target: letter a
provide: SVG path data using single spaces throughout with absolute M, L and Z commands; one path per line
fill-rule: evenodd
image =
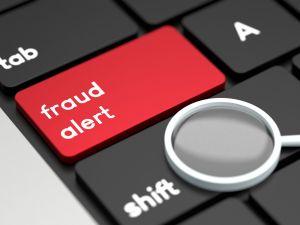
M 235 22 L 234 25 L 239 37 L 242 42 L 245 42 L 246 41 L 246 37 L 249 35 L 253 34 L 255 35 L 259 35 L 261 32 L 259 30 L 242 23 L 238 22 Z
M 76 131 L 70 126 L 66 128 L 61 131 L 61 136 L 65 139 L 72 139 L 78 135 Z

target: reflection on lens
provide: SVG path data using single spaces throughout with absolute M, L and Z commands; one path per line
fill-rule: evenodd
M 220 108 L 216 108 L 199 112 L 187 119 L 177 131 L 174 136 L 173 141 L 174 150 L 178 157 L 188 166 L 202 173 L 213 176 L 228 177 L 242 175 L 256 169 L 266 161 L 272 153 L 274 145 L 272 137 L 263 123 L 246 113 L 230 109 Z

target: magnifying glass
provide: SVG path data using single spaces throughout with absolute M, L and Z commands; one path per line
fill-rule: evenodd
M 182 178 L 188 182 L 196 186 L 207 190 L 228 192 L 235 191 L 239 191 L 253 186 L 265 180 L 274 170 L 278 164 L 282 147 L 300 147 L 300 135 L 285 136 L 281 136 L 279 128 L 271 117 L 265 112 L 259 108 L 249 103 L 239 100 L 224 98 L 215 98 L 197 102 L 187 106 L 178 112 L 171 120 L 166 129 L 164 139 L 166 159 L 174 171 Z

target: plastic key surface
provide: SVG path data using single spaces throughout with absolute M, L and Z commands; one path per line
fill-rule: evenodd
M 220 1 L 195 13 L 184 18 L 183 25 L 188 34 L 192 35 L 200 45 L 205 47 L 213 56 L 217 57 L 219 61 L 237 77 L 242 77 L 253 73 L 264 68 L 280 57 L 299 49 L 300 45 L 300 23 L 292 15 L 276 2 L 271 0 L 233 0 L 231 1 Z
M 102 51 L 134 36 L 137 32 L 137 27 L 133 21 L 110 0 L 38 0 L 5 14 L 1 15 L 0 20 L 1 33 L 0 54 L 0 84 L 4 90 L 12 92 L 37 79 L 40 80 L 45 77 L 54 73 L 54 71 L 82 60 L 86 57 Z
M 181 35 L 172 27 L 164 27 L 147 35 L 75 67 L 18 93 L 16 99 L 19 107 L 45 138 L 64 162 L 71 163 L 142 128 L 165 117 L 189 102 L 209 96 L 223 89 L 225 80 L 224 75 Z
M 163 140 L 164 132 L 169 120 L 165 120 L 126 139 L 76 164 L 76 171 L 80 178 L 93 194 L 97 200 L 103 204 L 117 222 L 122 225 L 159 225 L 166 224 L 172 221 L 196 207 L 211 201 L 219 195 L 216 193 L 204 191 L 189 184 L 176 175 L 169 166 L 165 158 Z
M 0 175 L 1 179 L 0 204 L 0 224 L 7 225 L 17 225 L 21 224 L 40 225 L 68 224 L 89 225 L 94 225 L 98 224 L 94 220 L 88 213 L 47 164 L 25 138 L 0 108 Z
M 282 169 L 273 175 L 273 176 L 252 192 L 252 197 L 278 224 L 283 225 L 298 225 L 299 223 L 300 215 L 299 217 L 300 198 L 299 192 L 300 188 L 299 176 L 300 166 L 300 160 Z

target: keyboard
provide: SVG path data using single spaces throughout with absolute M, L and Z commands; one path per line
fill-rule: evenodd
M 21 224 L 39 225 L 58 224 L 69 225 L 109 224 L 130 225 L 190 225 L 199 224 L 214 225 L 225 224 L 240 225 L 298 225 L 300 221 L 298 210 L 300 206 L 300 184 L 298 177 L 300 170 L 300 152 L 298 148 L 283 148 L 276 171 L 266 180 L 252 188 L 236 192 L 215 192 L 202 189 L 188 183 L 175 173 L 168 163 L 165 155 L 164 134 L 169 121 L 182 108 L 194 102 L 211 98 L 233 98 L 254 104 L 270 115 L 276 122 L 282 135 L 300 134 L 300 79 L 300 3 L 294 0 L 103 0 L 1 0 L 0 5 L 0 143 L 0 224 L 12 225 Z

